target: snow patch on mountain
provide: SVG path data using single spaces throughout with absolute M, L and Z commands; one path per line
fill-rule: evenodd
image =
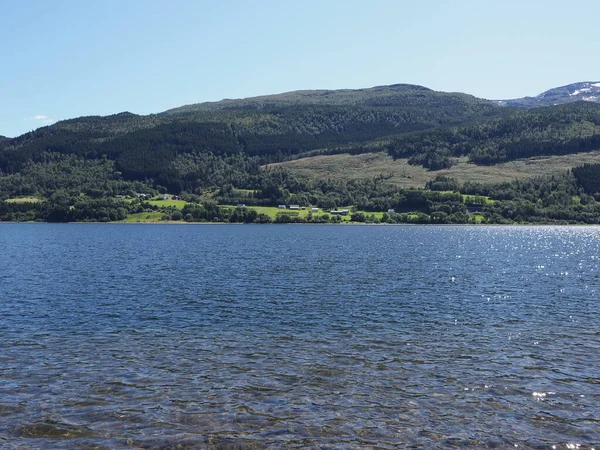
M 528 108 L 533 107 L 554 105 L 579 101 L 584 101 L 600 103 L 600 81 L 589 81 L 587 82 L 581 82 L 555 88 L 549 90 L 541 93 L 533 97 L 527 97 L 515 99 L 497 100 L 494 102 L 501 106 L 512 106 Z
M 570 96 L 574 96 L 578 95 L 582 93 L 587 93 L 593 90 L 592 89 L 591 87 L 589 88 L 582 88 L 574 91 Z M 598 84 L 600 84 L 599 82 Z

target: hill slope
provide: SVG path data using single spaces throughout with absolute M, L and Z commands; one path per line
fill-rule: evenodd
M 365 211 L 386 211 L 393 208 L 404 213 L 388 220 L 427 223 L 462 223 L 483 220 L 490 223 L 518 221 L 600 223 L 600 193 L 594 180 L 600 176 L 600 165 L 593 164 L 567 174 L 567 164 L 596 162 L 594 150 L 600 149 L 600 104 L 579 102 L 529 109 L 505 107 L 464 94 L 436 92 L 420 86 L 394 85 L 355 90 L 323 91 L 302 91 L 245 99 L 191 105 L 148 116 L 123 113 L 105 117 L 84 117 L 60 122 L 13 139 L 0 139 L 0 201 L 0 216 L 0 220 L 93 221 L 120 220 L 130 216 L 219 221 L 268 221 L 272 219 L 216 205 L 243 203 L 256 206 L 287 204 L 312 205 L 330 209 L 350 204 Z M 557 173 L 554 169 L 560 166 L 560 174 L 540 181 L 515 182 L 494 186 L 493 172 L 524 179 L 529 169 L 514 171 L 506 162 L 542 156 L 553 156 L 540 172 Z M 313 161 L 342 161 L 346 171 L 351 165 L 364 176 L 330 176 L 318 166 L 308 167 L 309 173 L 283 169 L 276 163 L 316 155 L 331 155 Z M 179 211 L 176 203 L 159 206 L 141 200 L 158 192 L 177 194 L 194 204 Z M 477 200 L 484 216 L 471 215 L 463 194 L 488 197 L 500 203 Z M 427 181 L 428 191 L 403 190 L 399 186 L 422 186 Z M 295 220 L 290 214 L 279 217 L 282 221 Z M 567 160 L 559 155 L 578 154 Z
M 517 99 L 501 100 L 495 100 L 494 102 L 501 106 L 505 106 L 525 108 L 529 108 L 543 106 L 549 106 L 580 101 L 586 101 L 600 103 L 600 82 L 579 82 L 560 87 L 554 88 L 544 92 L 534 97 L 526 97 Z
M 30 161 L 39 161 L 44 152 L 53 152 L 95 159 L 105 156 L 116 162 L 117 169 L 128 179 L 141 181 L 149 178 L 175 189 L 192 189 L 215 182 L 211 180 L 190 179 L 201 173 L 208 177 L 206 167 L 192 167 L 200 154 L 222 159 L 238 157 L 258 159 L 254 164 L 285 160 L 306 152 L 352 143 L 360 143 L 440 126 L 466 122 L 484 117 L 493 117 L 506 111 L 490 102 L 464 94 L 439 93 L 419 86 L 395 85 L 367 89 L 353 90 L 296 92 L 248 99 L 187 106 L 160 114 L 145 116 L 125 113 L 104 117 L 84 117 L 60 122 L 5 142 L 0 152 L 0 170 L 6 173 L 17 173 Z M 186 171 L 179 170 L 181 160 L 185 160 Z M 174 180 L 186 181 L 171 184 Z
M 315 180 L 331 179 L 336 180 L 364 180 L 377 177 L 386 183 L 401 188 L 420 188 L 440 176 L 447 176 L 463 182 L 472 182 L 486 184 L 503 183 L 551 175 L 558 176 L 567 173 L 572 169 L 587 164 L 600 164 L 600 151 L 594 151 L 563 155 L 528 158 L 491 165 L 477 165 L 469 161 L 467 157 L 456 158 L 456 163 L 449 168 L 433 171 L 418 165 L 410 164 L 408 158 L 393 158 L 385 151 L 354 155 L 348 154 L 321 155 L 273 164 L 269 167 L 283 168 L 293 174 Z
M 13 139 L 0 139 L 0 172 L 17 174 L 28 164 L 42 161 L 48 152 L 88 159 L 109 159 L 126 180 L 147 181 L 165 186 L 172 191 L 191 190 L 220 185 L 228 177 L 240 184 L 261 165 L 317 154 L 362 153 L 385 150 L 395 158 L 410 158 L 410 162 L 432 169 L 450 167 L 453 158 L 466 157 L 476 164 L 492 164 L 531 156 L 566 154 L 599 149 L 600 145 L 600 105 L 588 102 L 575 102 L 560 106 L 523 110 L 508 108 L 464 94 L 436 92 L 421 86 L 399 84 L 366 89 L 298 91 L 252 98 L 191 105 L 148 116 L 123 113 L 105 117 L 84 117 L 60 122 Z M 557 98 L 561 92 L 570 92 L 572 99 L 599 83 L 580 84 L 548 91 L 544 98 Z M 228 170 L 238 174 L 223 177 Z
M 240 99 L 227 99 L 216 102 L 208 102 L 188 105 L 166 111 L 164 114 L 172 115 L 177 114 L 191 114 L 201 112 L 228 110 L 267 110 L 289 106 L 314 105 L 357 106 L 355 105 L 370 106 L 399 107 L 403 108 L 412 107 L 421 108 L 434 105 L 446 107 L 458 106 L 462 103 L 483 105 L 490 106 L 488 101 L 479 99 L 466 94 L 437 92 L 422 86 L 406 84 L 396 84 L 387 86 L 380 86 L 362 89 L 320 90 L 311 90 L 297 91 Z
M 600 104 L 585 102 L 579 102 L 554 106 L 518 111 L 500 118 L 484 121 L 479 123 L 408 134 L 390 142 L 387 148 L 393 157 L 410 157 L 413 162 L 434 169 L 444 168 L 451 165 L 453 157 L 468 156 L 471 161 L 478 164 L 494 164 L 524 158 L 575 153 L 600 149 Z

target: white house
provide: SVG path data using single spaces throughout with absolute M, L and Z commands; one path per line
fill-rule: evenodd
M 395 209 L 391 208 L 387 210 L 387 213 L 390 214 L 394 214 L 396 213 Z
M 278 205 L 278 209 L 286 209 L 286 205 Z
M 289 208 L 291 210 L 300 210 L 300 206 L 298 205 L 290 205 Z
M 348 209 L 344 209 L 342 210 L 331 210 L 330 213 L 334 215 L 342 215 L 346 216 L 349 215 L 349 211 Z
M 311 211 L 313 213 L 315 213 L 319 211 L 319 208 L 312 208 Z

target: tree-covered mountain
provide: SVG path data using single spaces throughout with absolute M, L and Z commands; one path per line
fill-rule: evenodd
M 354 106 L 358 105 L 376 107 L 411 108 L 436 107 L 451 108 L 463 108 L 467 105 L 490 106 L 490 102 L 476 98 L 467 94 L 438 92 L 422 86 L 406 84 L 397 84 L 363 89 L 315 90 L 294 91 L 285 93 L 241 99 L 227 99 L 216 102 L 208 102 L 188 105 L 166 111 L 164 114 L 172 115 L 181 114 L 192 114 L 200 112 L 231 110 L 267 110 L 289 106 L 309 105 Z
M 600 82 L 579 82 L 560 87 L 554 88 L 544 92 L 534 97 L 527 97 L 515 99 L 503 100 L 494 101 L 501 106 L 505 106 L 525 108 L 530 108 L 544 106 L 549 106 L 580 101 L 586 101 L 600 103 Z
M 412 220 L 408 208 L 417 208 L 422 221 L 432 220 L 432 213 L 443 213 L 459 222 L 465 218 L 466 204 L 462 197 L 405 192 L 386 183 L 384 175 L 362 180 L 306 179 L 281 168 L 263 169 L 271 163 L 324 154 L 385 152 L 435 171 L 452 165 L 457 158 L 468 159 L 474 164 L 493 164 L 523 158 L 600 150 L 600 104 L 581 102 L 529 109 L 498 106 L 493 102 L 458 93 L 444 93 L 413 85 L 392 85 L 366 89 L 326 91 L 299 91 L 275 95 L 184 106 L 158 114 L 142 116 L 127 112 L 105 117 L 91 116 L 62 121 L 12 139 L 0 138 L 0 201 L 6 218 L 56 220 L 109 220 L 150 208 L 141 202 L 128 203 L 116 198 L 167 192 L 195 201 L 205 200 L 227 204 L 244 203 L 264 206 L 291 203 L 333 208 L 340 205 L 358 205 L 368 212 L 383 208 L 404 210 L 408 215 L 401 220 Z M 557 184 L 550 180 L 543 186 L 555 186 L 565 195 L 589 195 L 593 170 L 589 168 Z M 212 207 L 187 211 L 192 218 L 256 220 L 243 215 L 225 215 Z M 540 220 L 580 220 L 577 208 L 562 219 L 545 211 L 556 204 L 549 200 L 536 213 Z M 455 188 L 483 195 L 489 187 L 463 187 L 464 179 Z M 1 200 L 31 197 L 43 201 L 29 204 Z M 522 195 L 523 185 L 511 186 L 515 199 Z M 586 222 L 596 213 L 587 211 Z M 504 192 L 502 187 L 489 192 Z
M 145 116 L 123 113 L 105 117 L 84 117 L 59 122 L 5 142 L 0 150 L 0 170 L 4 173 L 17 173 L 30 161 L 37 161 L 44 152 L 71 154 L 91 159 L 106 157 L 116 162 L 117 169 L 129 180 L 152 179 L 164 184 L 177 178 L 189 180 L 193 173 L 206 175 L 211 169 L 202 164 L 194 169 L 190 168 L 189 159 L 198 160 L 198 155 L 210 154 L 215 157 L 227 159 L 236 155 L 244 159 L 252 159 L 255 166 L 266 163 L 288 159 L 305 152 L 353 143 L 362 143 L 418 130 L 422 130 L 494 116 L 506 112 L 491 102 L 463 94 L 448 94 L 410 85 L 396 85 L 368 89 L 332 91 L 306 91 L 240 100 L 188 106 L 160 114 Z M 186 173 L 180 172 L 181 159 L 186 159 Z M 187 189 L 198 187 L 188 183 L 177 183 Z M 207 184 L 202 181 L 197 186 Z

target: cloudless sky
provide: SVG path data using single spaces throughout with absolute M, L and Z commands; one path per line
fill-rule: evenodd
M 576 81 L 600 81 L 599 33 L 600 0 L 181 0 L 0 0 L 0 135 L 15 136 L 58 120 L 87 115 L 106 115 L 126 111 L 142 114 L 155 113 L 186 104 L 307 89 L 357 88 L 396 83 L 420 84 L 436 90 L 465 92 L 480 97 L 494 99 L 522 97 Z

